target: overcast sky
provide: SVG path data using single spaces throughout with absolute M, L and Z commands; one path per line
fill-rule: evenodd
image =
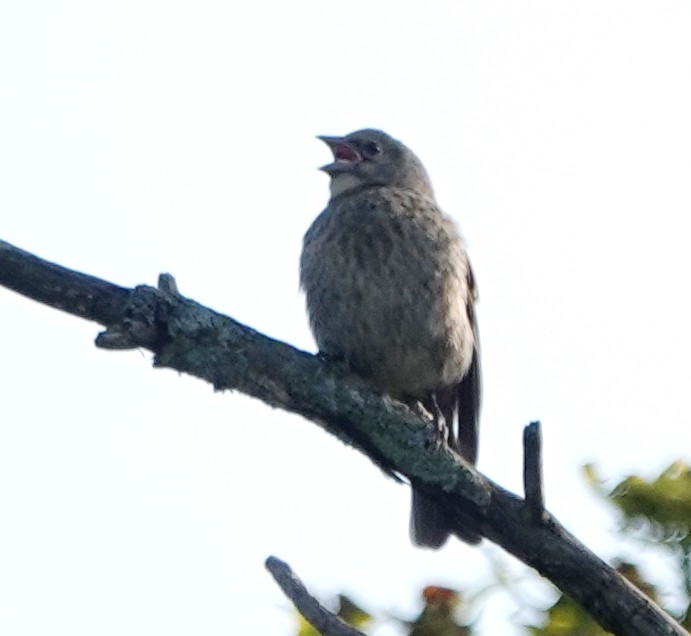
M 296 273 L 302 235 L 328 199 L 327 177 L 315 169 L 329 160 L 316 134 L 343 134 L 362 127 L 380 127 L 414 148 L 431 173 L 440 203 L 460 223 L 478 279 L 485 388 L 479 468 L 515 493 L 521 490 L 521 428 L 532 419 L 543 420 L 547 504 L 563 523 L 600 556 L 639 555 L 614 536 L 615 518 L 585 489 L 581 464 L 593 460 L 612 485 L 630 472 L 652 477 L 677 458 L 691 459 L 691 301 L 691 3 L 626 0 L 434 2 L 220 2 L 25 0 L 0 7 L 0 238 L 49 259 L 127 286 L 155 282 L 159 271 L 174 274 L 183 293 L 274 337 L 313 351 Z M 287 560 L 323 600 L 342 590 L 381 612 L 415 613 L 419 589 L 428 582 L 460 587 L 491 580 L 488 556 L 499 559 L 499 549 L 466 547 L 453 540 L 440 552 L 416 550 L 407 540 L 409 490 L 386 479 L 369 462 L 309 423 L 239 395 L 217 394 L 199 380 L 152 368 L 147 352 L 103 352 L 92 345 L 99 328 L 0 289 L 2 414 L 0 420 L 0 633 L 11 635 L 291 634 L 294 615 L 262 565 L 269 553 Z M 518 633 L 496 624 L 517 608 L 507 601 L 482 616 L 486 635 Z M 649 557 L 648 575 L 669 587 L 668 574 Z M 380 627 L 380 636 L 398 633 L 391 624 Z

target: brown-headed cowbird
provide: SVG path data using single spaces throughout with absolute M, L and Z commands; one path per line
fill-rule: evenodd
M 436 203 L 428 174 L 417 156 L 402 143 L 379 130 L 360 130 L 343 137 L 320 137 L 333 152 L 334 161 L 320 168 L 330 176 L 331 199 L 306 233 L 301 258 L 301 285 L 305 291 L 310 324 L 321 354 L 342 361 L 379 391 L 408 403 L 421 403 L 434 417 L 451 445 L 469 462 L 476 462 L 480 397 L 479 345 L 473 305 L 476 298 L 475 283 L 462 238 L 451 218 L 444 214 Z M 451 533 L 443 510 L 436 501 L 413 489 L 411 536 L 415 544 L 433 548 L 440 547 Z M 454 530 L 458 536 L 470 543 L 480 541 L 475 533 Z

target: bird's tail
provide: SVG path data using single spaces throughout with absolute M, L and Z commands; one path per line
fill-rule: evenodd
M 475 464 L 477 458 L 479 413 L 480 408 L 481 380 L 478 351 L 475 351 L 469 371 L 460 383 L 446 390 L 438 391 L 424 404 L 435 416 L 450 444 L 468 463 Z M 451 531 L 449 522 L 441 504 L 413 488 L 410 533 L 412 542 L 416 545 L 435 549 L 441 547 L 452 533 L 467 543 L 478 544 L 482 538 L 474 532 L 454 527 Z M 476 336 L 476 348 L 478 343 Z
M 470 544 L 478 544 L 481 539 L 479 535 L 466 530 L 455 528 L 451 530 L 443 508 L 438 502 L 412 488 L 412 504 L 410 526 L 411 541 L 417 546 L 435 549 L 440 548 L 446 541 L 452 532 L 462 540 Z

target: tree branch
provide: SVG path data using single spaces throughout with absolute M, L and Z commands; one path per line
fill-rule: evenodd
M 448 448 L 436 450 L 428 423 L 399 403 L 378 395 L 342 368 L 259 333 L 178 294 L 170 279 L 165 277 L 159 289 L 143 286 L 131 290 L 52 264 L 0 241 L 0 284 L 31 298 L 108 327 L 96 343 L 107 348 L 145 347 L 155 353 L 154 366 L 172 368 L 210 382 L 216 390 L 238 390 L 274 406 L 305 416 L 342 440 L 358 448 L 388 472 L 405 475 L 414 486 L 441 503 L 456 527 L 471 527 L 542 574 L 591 613 L 604 628 L 620 636 L 657 636 L 686 634 L 677 623 L 571 535 L 546 510 L 538 521 L 525 502 L 477 472 Z
M 364 634 L 347 624 L 341 619 L 321 605 L 317 599 L 310 595 L 305 586 L 286 563 L 271 555 L 265 562 L 265 566 L 283 591 L 293 603 L 303 617 L 323 636 L 364 636 Z

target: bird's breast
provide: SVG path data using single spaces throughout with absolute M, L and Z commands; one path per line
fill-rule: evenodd
M 467 370 L 472 355 L 473 337 L 466 306 L 468 301 L 467 262 L 462 241 L 453 224 L 430 199 L 410 193 L 380 190 L 333 202 L 316 220 L 306 235 L 301 263 L 301 281 L 306 294 L 311 326 L 320 350 L 331 355 L 344 358 L 359 373 L 369 378 L 381 389 L 393 394 L 421 395 L 439 386 L 456 383 Z

